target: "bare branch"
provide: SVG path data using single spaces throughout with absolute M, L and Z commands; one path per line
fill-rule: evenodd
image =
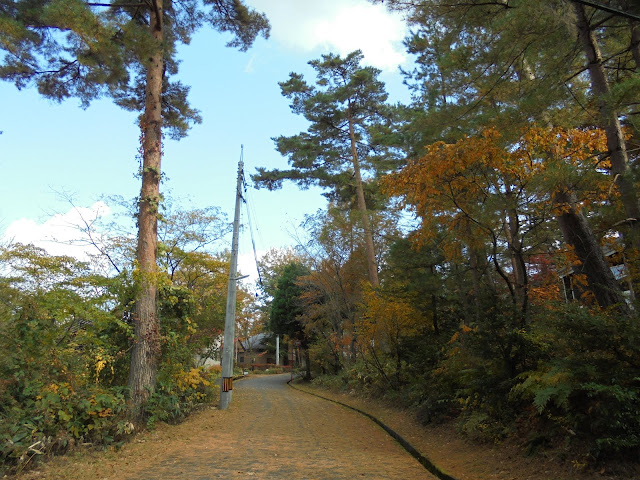
M 638 15 L 620 10 L 615 8 L 604 5 L 600 3 L 589 0 L 571 0 L 576 3 L 577 3 L 610 13 L 630 19 L 636 20 L 640 21 L 640 15 Z

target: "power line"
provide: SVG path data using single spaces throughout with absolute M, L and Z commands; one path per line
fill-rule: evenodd
M 258 274 L 259 284 L 263 286 L 260 270 L 257 253 L 255 240 L 254 233 L 254 222 L 252 219 L 251 209 L 255 212 L 253 202 L 249 202 L 249 198 L 247 184 L 246 179 L 244 176 L 244 170 L 243 173 L 243 179 L 244 194 L 243 199 L 247 215 L 247 223 L 249 224 L 249 228 L 253 251 L 256 270 Z M 257 225 L 256 228 L 257 231 Z

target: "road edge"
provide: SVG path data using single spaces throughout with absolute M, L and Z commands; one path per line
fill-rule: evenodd
M 306 390 L 292 384 L 292 379 L 286 382 L 293 389 L 322 399 L 334 403 L 352 410 L 368 418 L 379 426 L 389 435 L 393 438 L 428 471 L 437 477 L 441 480 L 458 480 L 451 476 L 439 468 L 430 460 L 426 456 L 422 454 L 405 439 L 390 427 L 374 416 L 360 409 L 339 401 Z

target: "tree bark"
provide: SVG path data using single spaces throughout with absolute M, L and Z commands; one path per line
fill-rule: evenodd
M 576 209 L 576 199 L 574 194 L 564 191 L 554 193 L 554 203 L 559 212 L 557 217 L 565 242 L 573 247 L 581 265 L 573 269 L 577 273 L 585 274 L 589 288 L 594 295 L 598 304 L 603 308 L 615 308 L 616 311 L 625 316 L 630 316 L 630 310 L 600 246 L 584 214 Z
M 607 137 L 607 143 L 611 164 L 611 172 L 619 189 L 627 218 L 632 229 L 631 240 L 634 247 L 640 250 L 640 210 L 637 195 L 629 165 L 626 144 L 617 112 L 609 103 L 606 98 L 610 91 L 609 83 L 607 78 L 597 40 L 591 28 L 584 6 L 576 2 L 572 2 L 576 16 L 576 25 L 578 33 L 587 61 L 592 90 L 597 99 L 601 121 Z
M 349 131 L 354 172 L 356 184 L 356 192 L 358 209 L 361 214 L 364 233 L 366 253 L 367 255 L 368 275 L 371 284 L 374 288 L 379 286 L 377 264 L 372 230 L 365 199 L 362 179 L 358 155 L 356 145 L 355 134 L 351 112 L 351 107 L 349 106 L 348 114 Z
M 144 407 L 155 387 L 160 349 L 160 329 L 157 311 L 157 237 L 158 211 L 160 200 L 159 188 L 161 172 L 162 138 L 162 113 L 161 105 L 163 72 L 164 68 L 163 39 L 163 0 L 154 0 L 153 5 L 150 9 L 150 33 L 157 43 L 156 51 L 148 58 L 145 93 L 145 110 L 141 120 L 143 159 L 142 184 L 139 202 L 137 258 L 139 273 L 139 289 L 135 307 L 134 324 L 134 343 L 132 348 L 129 381 L 131 414 L 134 419 L 141 420 L 144 413 Z
M 601 307 L 606 308 L 613 306 L 624 315 L 630 315 L 630 310 L 592 229 L 583 213 L 576 209 L 577 200 L 575 193 L 565 190 L 553 194 L 553 204 L 560 212 L 556 217 L 565 242 L 573 247 L 581 263 L 577 273 L 584 273 L 589 287 Z M 609 87 L 596 39 L 591 30 L 583 5 L 572 2 L 576 16 L 576 24 L 582 45 L 589 64 L 589 72 L 594 93 L 600 97 L 600 113 L 605 127 L 612 166 L 615 160 L 618 173 L 626 174 L 625 179 L 629 179 L 630 172 L 626 150 L 617 113 L 607 105 L 602 96 L 609 92 Z M 628 195 L 625 201 L 625 209 L 628 216 L 631 211 L 633 218 L 638 218 L 638 203 L 633 185 L 620 176 L 615 179 L 621 191 L 625 189 Z M 528 80 L 535 76 L 527 63 L 524 72 Z M 542 117 L 548 128 L 552 127 L 549 116 L 544 112 Z
M 640 71 L 640 22 L 633 20 L 629 20 L 631 36 L 630 49 L 635 62 L 636 71 Z
M 309 346 L 307 345 L 303 347 L 304 351 L 305 361 L 305 375 L 304 380 L 307 381 L 311 381 L 312 376 L 311 375 L 311 370 L 310 357 Z
M 431 293 L 431 302 L 432 322 L 434 330 L 434 334 L 439 337 L 440 331 L 439 327 L 438 304 L 438 298 L 436 293 Z M 435 269 L 435 265 L 431 264 L 430 268 L 431 273 L 434 277 L 436 273 Z
M 512 204 L 515 201 L 513 192 L 509 189 L 506 193 L 507 198 L 508 210 L 506 213 L 505 228 L 514 276 L 514 289 L 517 307 L 524 316 L 528 308 L 528 274 L 526 268 L 526 263 L 524 258 L 522 241 L 520 237 L 520 223 L 517 210 Z

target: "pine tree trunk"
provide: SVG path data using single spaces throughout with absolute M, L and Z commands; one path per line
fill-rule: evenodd
M 575 273 L 581 273 L 586 276 L 589 289 L 594 295 L 598 304 L 603 308 L 614 307 L 621 315 L 630 316 L 630 311 L 624 297 L 599 244 L 584 214 L 575 208 L 576 200 L 575 195 L 566 192 L 557 192 L 554 196 L 554 203 L 560 212 L 557 217 L 565 242 L 573 247 L 577 256 L 581 263 L 579 267 L 575 268 Z
M 157 51 L 149 56 L 146 75 L 145 108 L 141 121 L 143 156 L 142 184 L 139 202 L 137 260 L 140 277 L 138 297 L 136 301 L 134 320 L 134 343 L 132 348 L 129 380 L 131 413 L 135 420 L 141 420 L 144 412 L 144 406 L 155 388 L 156 376 L 160 351 L 160 331 L 157 310 L 157 269 L 156 265 L 158 211 L 160 199 L 159 193 L 162 140 L 162 122 L 161 103 L 163 70 L 164 70 L 162 45 L 163 35 L 163 0 L 155 0 L 150 10 L 150 31 L 157 43 Z
M 596 37 L 591 29 L 585 8 L 582 4 L 572 2 L 576 16 L 576 25 L 581 43 L 587 60 L 592 90 L 599 103 L 599 109 L 602 125 L 606 133 L 611 165 L 611 172 L 619 189 L 627 218 L 632 228 L 632 244 L 636 249 L 640 249 L 640 210 L 637 195 L 629 165 L 626 144 L 617 112 L 609 103 L 605 97 L 610 93 L 610 89 Z
M 354 128 L 349 106 L 348 117 L 352 156 L 356 186 L 356 192 L 358 209 L 361 214 L 364 233 L 368 270 L 369 281 L 374 288 L 379 286 L 379 282 L 376 257 L 372 230 L 365 199 L 359 160 L 357 152 Z

